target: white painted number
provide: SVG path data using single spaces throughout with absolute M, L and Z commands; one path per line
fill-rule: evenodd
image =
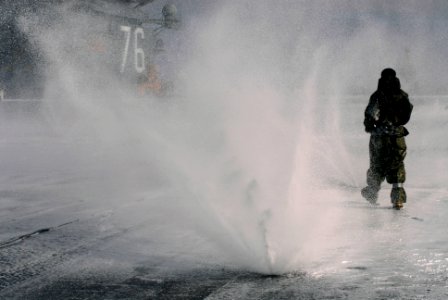
M 134 32 L 134 47 L 135 53 L 134 60 L 135 68 L 138 73 L 142 73 L 145 69 L 145 56 L 144 51 L 141 47 L 140 49 L 138 44 L 139 36 L 143 41 L 144 37 L 144 32 L 142 28 L 136 28 Z
M 120 72 L 123 73 L 126 65 L 128 53 L 129 46 L 130 40 L 130 36 L 131 28 L 128 26 L 122 26 L 120 27 L 121 31 L 125 32 L 125 46 L 123 54 L 122 62 Z
M 134 31 L 134 64 L 135 70 L 139 73 L 143 73 L 145 70 L 145 54 L 143 48 L 139 47 L 139 40 L 144 40 L 145 38 L 143 29 L 141 27 L 137 27 Z M 121 31 L 125 33 L 125 44 L 120 71 L 122 73 L 124 72 L 126 67 L 129 50 L 130 41 L 131 37 L 131 32 L 132 30 L 130 26 L 120 26 Z

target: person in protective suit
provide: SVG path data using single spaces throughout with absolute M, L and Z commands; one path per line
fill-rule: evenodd
M 367 174 L 367 186 L 361 190 L 362 196 L 372 204 L 376 204 L 381 184 L 385 178 L 388 183 L 393 185 L 391 193 L 391 201 L 395 209 L 400 209 L 406 201 L 406 193 L 403 187 L 406 177 L 404 162 L 407 146 L 406 148 L 405 138 L 409 133 L 407 129 L 403 126 L 409 121 L 413 107 L 408 98 L 408 94 L 401 90 L 400 81 L 396 76 L 396 72 L 390 68 L 382 70 L 377 89 L 371 96 L 367 107 L 365 110 L 365 117 L 364 121 L 365 131 L 371 134 L 369 145 L 370 165 Z

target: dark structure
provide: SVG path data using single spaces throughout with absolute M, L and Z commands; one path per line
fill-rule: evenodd
M 45 53 L 33 37 L 33 32 L 24 30 L 22 20 L 32 20 L 34 26 L 31 30 L 38 30 L 39 26 L 46 29 L 57 28 L 63 24 L 71 30 L 67 11 L 74 17 L 82 15 L 89 16 L 96 22 L 94 27 L 78 22 L 73 30 L 73 34 L 67 34 L 66 40 L 57 41 L 64 44 L 60 49 L 70 49 L 66 55 L 67 61 L 77 60 L 86 64 L 95 65 L 97 69 L 102 68 L 117 76 L 134 83 L 143 79 L 148 72 L 147 67 L 157 53 L 163 50 L 160 46 L 164 42 L 157 36 L 162 29 L 169 28 L 177 28 L 179 23 L 176 17 L 177 10 L 174 5 L 170 4 L 165 5 L 161 13 L 161 18 L 155 19 L 149 17 L 142 7 L 151 3 L 152 0 L 16 0 L 0 2 L 0 92 L 8 99 L 42 98 L 52 58 Z
M 371 134 L 369 146 L 370 162 L 370 166 L 367 172 L 367 187 L 363 188 L 361 192 L 363 197 L 367 199 L 371 204 L 376 204 L 379 190 L 382 182 L 386 179 L 388 183 L 392 184 L 391 201 L 394 208 L 400 209 L 406 201 L 406 194 L 403 187 L 406 177 L 404 162 L 406 154 L 406 147 L 405 138 L 408 134 L 407 129 L 403 126 L 409 121 L 413 107 L 409 100 L 408 95 L 401 88 L 399 79 L 396 77 L 396 73 L 393 69 L 387 68 L 382 71 L 377 90 L 373 93 L 365 110 L 365 115 L 364 124 L 366 132 Z
M 42 97 L 44 76 L 43 69 L 43 60 L 38 50 L 20 29 L 17 18 L 25 13 L 32 11 L 37 11 L 39 6 L 36 2 L 24 1 L 7 1 L 1 5 L 0 18 L 0 90 L 4 91 L 6 97 L 11 98 L 38 98 Z

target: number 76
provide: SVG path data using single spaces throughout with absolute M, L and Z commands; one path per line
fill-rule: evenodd
M 139 40 L 145 40 L 144 31 L 141 27 L 136 27 L 133 33 L 134 37 L 134 65 L 135 69 L 138 73 L 142 73 L 145 69 L 145 54 L 143 48 L 139 47 Z M 128 55 L 131 37 L 132 28 L 129 26 L 125 26 L 120 26 L 120 30 L 125 33 L 125 44 L 120 71 L 122 73 L 124 73 L 127 62 Z

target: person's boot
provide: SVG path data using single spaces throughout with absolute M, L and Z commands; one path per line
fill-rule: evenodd
M 377 203 L 379 188 L 377 188 L 370 186 L 365 186 L 361 191 L 361 195 L 370 203 L 374 205 L 378 204 Z
M 406 203 L 406 193 L 401 183 L 397 184 L 393 184 L 393 187 L 391 191 L 391 200 L 393 207 L 394 208 L 398 210 L 402 208 L 404 203 Z

